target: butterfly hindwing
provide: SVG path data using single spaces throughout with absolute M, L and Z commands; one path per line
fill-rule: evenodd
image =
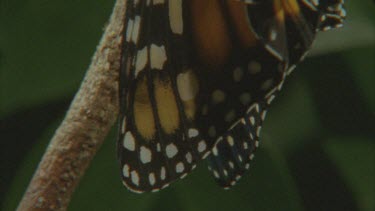
M 259 61 L 260 71 L 247 80 L 247 84 L 254 82 L 250 79 L 256 77 L 258 81 L 265 81 L 262 85 L 251 90 L 252 95 L 257 97 L 249 101 L 249 106 L 241 119 L 236 122 L 223 135 L 219 137 L 211 153 L 208 157 L 208 161 L 209 169 L 213 174 L 219 185 L 228 188 L 236 183 L 250 167 L 250 161 L 254 158 L 254 154 L 260 142 L 260 131 L 268 109 L 271 103 L 275 98 L 282 87 L 286 76 L 286 65 L 275 57 L 264 48 L 260 47 L 255 50 L 258 54 L 254 54 L 249 57 L 250 62 Z M 251 64 L 249 70 L 253 70 L 255 64 Z
M 261 116 L 262 112 L 260 104 L 254 104 L 249 110 L 244 118 L 240 119 L 238 123 L 224 135 L 220 137 L 217 143 L 212 150 L 212 154 L 208 157 L 209 169 L 213 174 L 218 184 L 225 188 L 235 185 L 237 182 L 250 166 L 250 161 L 254 158 L 254 154 L 259 144 L 259 134 L 262 122 Z
M 251 101 L 250 107 L 242 119 L 235 124 L 217 140 L 210 156 L 208 157 L 209 169 L 213 174 L 217 182 L 223 187 L 228 188 L 237 182 L 250 166 L 250 161 L 254 158 L 254 153 L 259 143 L 260 130 L 268 108 L 270 104 L 280 90 L 286 77 L 294 67 L 304 56 L 312 44 L 317 31 L 341 26 L 345 13 L 342 5 L 343 1 L 337 0 L 315 1 L 305 0 L 292 0 L 286 1 L 267 0 L 254 2 L 247 4 L 247 12 L 250 24 L 256 36 L 261 42 L 263 47 L 256 49 L 257 52 L 267 51 L 269 54 L 262 55 L 263 61 L 259 60 L 262 67 L 271 72 L 279 66 L 279 74 L 281 74 L 281 80 L 276 80 L 276 83 L 271 85 L 271 90 L 266 94 L 257 93 L 262 89 L 253 90 L 253 94 L 260 96 L 259 98 Z M 274 59 L 276 59 L 275 63 L 271 65 L 265 65 Z M 247 59 L 257 58 L 255 54 Z

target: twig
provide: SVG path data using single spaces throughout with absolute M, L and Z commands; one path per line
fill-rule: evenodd
M 18 207 L 18 211 L 45 210 L 66 210 L 69 204 L 72 195 L 78 184 L 80 179 L 89 165 L 92 159 L 98 150 L 116 119 L 118 112 L 118 75 L 120 62 L 121 42 L 121 35 L 126 4 L 126 0 L 117 0 L 110 20 L 94 56 L 91 64 L 79 90 L 76 95 L 69 109 L 65 118 L 57 130 L 48 147 Z

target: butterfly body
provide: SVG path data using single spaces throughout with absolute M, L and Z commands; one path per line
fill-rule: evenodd
M 261 125 L 269 105 L 281 88 L 288 69 L 297 63 L 311 45 L 315 32 L 322 21 L 319 21 L 320 15 L 313 11 L 308 20 L 300 15 L 303 9 L 310 10 L 301 0 L 264 1 L 208 0 L 204 1 L 196 0 L 128 0 L 124 30 L 124 44 L 121 63 L 120 82 L 120 130 L 118 146 L 118 154 L 122 169 L 122 176 L 125 186 L 135 192 L 156 191 L 166 187 L 172 182 L 187 175 L 196 165 L 198 161 L 209 156 L 209 166 L 219 184 L 225 187 L 232 185 L 246 170 L 258 144 Z

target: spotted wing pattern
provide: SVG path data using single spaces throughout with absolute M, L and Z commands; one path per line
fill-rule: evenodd
M 281 89 L 286 76 L 286 64 L 280 61 L 264 48 L 258 48 L 256 52 L 265 52 L 259 57 L 253 54 L 251 57 L 252 61 L 256 61 L 262 71 L 259 72 L 255 75 L 260 75 L 265 74 L 266 71 L 278 72 L 280 76 L 280 80 L 275 80 L 275 84 L 269 84 L 270 87 L 267 92 L 260 95 L 252 101 L 249 107 L 240 119 L 231 126 L 228 131 L 218 138 L 216 143 L 207 159 L 209 168 L 219 185 L 225 188 L 235 185 L 242 176 L 250 167 L 250 161 L 254 159 L 254 154 L 259 145 L 260 139 L 260 132 L 267 113 L 268 108 Z M 254 92 L 252 96 L 257 96 Z
M 283 68 L 279 68 L 282 72 L 282 80 L 272 85 L 271 91 L 262 98 L 251 102 L 251 106 L 246 113 L 243 118 L 234 125 L 223 135 L 219 137 L 212 151 L 212 154 L 208 157 L 209 169 L 213 174 L 218 183 L 225 188 L 232 186 L 237 182 L 250 166 L 250 162 L 254 157 L 254 153 L 259 144 L 260 131 L 268 108 L 270 104 L 280 90 L 287 75 L 293 70 L 295 66 L 304 56 L 312 44 L 317 31 L 340 27 L 345 16 L 345 11 L 343 8 L 343 1 L 328 0 L 324 1 L 304 0 L 288 0 L 282 1 L 266 0 L 264 1 L 252 1 L 248 5 L 247 9 L 250 23 L 258 39 L 262 42 L 264 47 L 258 50 L 258 52 L 266 51 L 270 53 L 258 59 L 255 55 L 252 58 L 257 60 L 261 66 L 268 70 L 277 68 L 277 66 L 284 65 Z M 275 65 L 267 66 L 268 60 L 276 59 Z
M 256 149 L 259 145 L 259 137 L 262 123 L 266 115 L 268 104 L 262 103 L 254 103 L 249 109 L 244 117 L 239 120 L 239 122 L 224 135 L 219 138 L 212 151 L 212 154 L 208 157 L 209 169 L 213 174 L 218 183 L 223 187 L 226 188 L 233 186 L 250 167 L 250 161 L 253 160 Z
M 121 173 L 124 185 L 134 193 L 157 191 L 168 186 L 171 182 L 184 177 L 195 167 L 197 162 L 212 154 L 209 158 L 210 168 L 220 184 L 225 187 L 232 185 L 246 170 L 259 142 L 259 132 L 269 105 L 281 88 L 288 68 L 303 56 L 303 50 L 312 43 L 312 38 L 305 36 L 301 50 L 291 48 L 291 45 L 297 45 L 299 41 L 289 42 L 288 24 L 300 19 L 294 17 L 290 20 L 283 19 L 296 14 L 295 10 L 291 10 L 283 17 L 272 17 L 272 11 L 285 10 L 284 6 L 274 2 L 293 2 L 298 0 L 271 1 L 249 0 L 127 0 L 127 7 L 123 38 L 123 50 L 121 59 L 120 82 L 120 126 L 118 144 L 118 156 L 122 169 Z M 265 17 L 259 10 L 268 11 L 270 21 L 259 25 Z M 337 9 L 329 12 L 339 14 L 336 4 L 332 3 L 331 7 Z M 302 20 L 309 23 L 310 16 Z M 298 26 L 295 31 L 302 35 Z M 270 26 L 273 31 L 268 35 Z
M 194 122 L 197 106 L 198 79 L 196 73 L 192 70 L 190 53 L 187 39 L 184 32 L 186 30 L 182 20 L 185 10 L 181 1 L 162 1 L 158 0 L 138 1 L 128 0 L 124 32 L 124 44 L 121 63 L 120 84 L 120 131 L 118 145 L 118 155 L 122 170 L 123 184 L 132 191 L 139 193 L 159 190 L 168 186 L 170 182 L 184 177 L 194 168 L 197 161 L 208 154 L 210 146 L 202 139 Z

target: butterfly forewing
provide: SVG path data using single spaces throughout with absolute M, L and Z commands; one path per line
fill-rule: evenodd
M 118 149 L 124 183 L 129 189 L 136 192 L 155 191 L 167 186 L 172 181 L 184 176 L 195 167 L 195 163 L 208 152 L 208 144 L 202 140 L 193 120 L 196 114 L 199 83 L 197 76 L 192 68 L 189 54 L 190 48 L 187 39 L 184 35 L 184 25 L 180 22 L 184 15 L 184 7 L 181 1 L 128 1 L 127 25 L 124 32 L 124 49 L 123 53 L 120 90 L 121 96 L 121 114 L 119 144 Z

